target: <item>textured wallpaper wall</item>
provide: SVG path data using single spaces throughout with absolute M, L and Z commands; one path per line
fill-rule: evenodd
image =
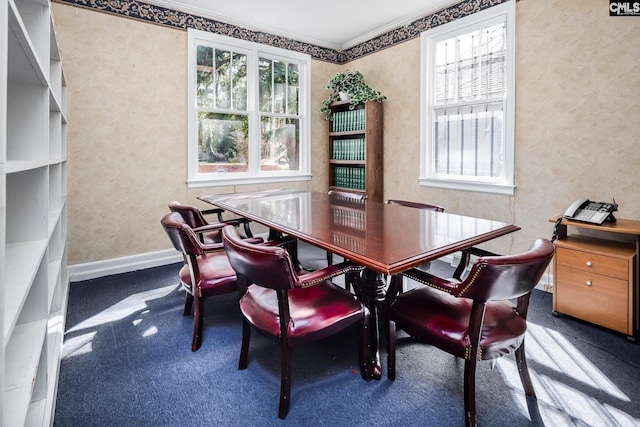
M 640 91 L 640 59 L 631 44 L 640 37 L 640 17 L 608 17 L 607 2 L 592 0 L 521 0 L 517 4 L 516 196 L 499 196 L 419 187 L 419 87 L 420 41 L 413 39 L 342 65 L 314 60 L 312 68 L 312 162 L 313 180 L 298 186 L 324 192 L 327 186 L 327 124 L 316 111 L 326 93 L 324 86 L 328 78 L 339 69 L 361 70 L 371 86 L 387 95 L 384 107 L 385 197 L 428 201 L 444 205 L 448 211 L 514 222 L 523 230 L 495 241 L 490 248 L 503 252 L 525 250 L 536 237 L 550 237 L 552 225 L 547 220 L 563 211 L 576 197 L 609 200 L 613 195 L 620 205 L 619 217 L 640 219 L 640 201 L 637 195 L 640 184 L 638 139 L 640 124 L 637 108 Z M 186 45 L 186 32 L 56 3 L 53 7 L 68 89 L 69 109 L 68 160 L 69 261 L 71 265 L 166 249 L 171 247 L 158 222 L 171 198 L 195 203 L 195 196 L 205 193 L 250 190 L 275 186 L 254 186 L 188 190 L 186 186 Z

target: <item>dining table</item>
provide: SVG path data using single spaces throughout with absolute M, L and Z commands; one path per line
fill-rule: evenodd
M 495 220 L 420 209 L 368 200 L 358 200 L 340 195 L 297 189 L 275 189 L 268 190 L 197 196 L 200 200 L 267 227 L 271 233 L 288 236 L 323 249 L 364 267 L 362 281 L 366 295 L 365 302 L 372 316 L 371 341 L 370 355 L 373 368 L 373 378 L 377 379 L 381 377 L 379 350 L 380 327 L 378 322 L 386 288 L 386 277 L 394 276 L 414 267 L 472 247 L 519 230 L 519 226 Z

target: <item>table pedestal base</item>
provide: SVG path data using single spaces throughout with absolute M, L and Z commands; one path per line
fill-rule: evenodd
M 382 310 L 382 306 L 384 301 L 386 284 L 383 279 L 382 274 L 370 269 L 365 268 L 362 273 L 363 286 L 365 293 L 366 303 L 369 310 L 371 318 L 370 339 L 370 358 L 371 362 L 373 379 L 381 380 L 382 370 L 380 360 L 380 318 Z

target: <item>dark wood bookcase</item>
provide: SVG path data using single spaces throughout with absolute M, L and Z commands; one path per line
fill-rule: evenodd
M 330 104 L 333 120 L 329 122 L 329 189 L 344 191 L 367 195 L 367 199 L 377 201 L 383 201 L 383 107 L 382 103 L 374 101 L 358 104 L 353 110 L 349 109 L 349 101 L 341 101 Z

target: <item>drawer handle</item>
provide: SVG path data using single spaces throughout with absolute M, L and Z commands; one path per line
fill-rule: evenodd
M 587 267 L 592 267 L 593 264 L 592 261 L 587 261 L 586 264 Z
M 592 282 L 591 280 L 587 280 L 586 283 L 587 286 L 592 286 Z

